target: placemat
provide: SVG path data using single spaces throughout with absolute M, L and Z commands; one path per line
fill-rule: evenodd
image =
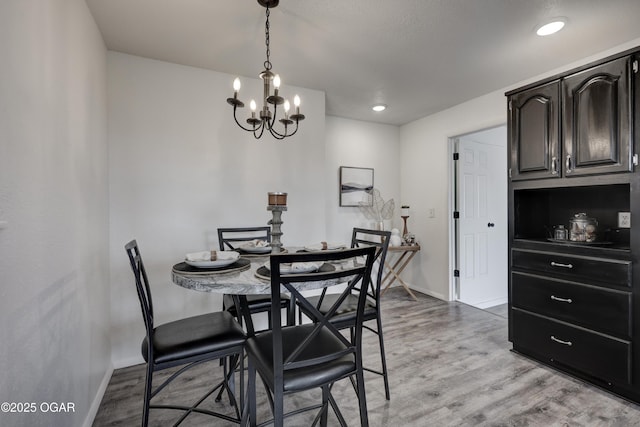
M 215 268 L 200 268 L 191 266 L 183 262 L 177 264 L 173 266 L 173 272 L 184 275 L 204 275 L 223 274 L 239 272 L 249 269 L 251 262 L 247 259 L 239 258 L 237 261 L 227 266 Z
M 271 252 L 263 253 L 253 253 L 247 252 L 241 249 L 235 249 L 236 251 L 240 253 L 241 258 L 246 258 L 250 259 L 259 258 L 266 258 L 273 254 Z M 288 253 L 288 251 L 285 247 L 285 249 L 281 248 L 281 250 L 278 254 L 283 254 Z

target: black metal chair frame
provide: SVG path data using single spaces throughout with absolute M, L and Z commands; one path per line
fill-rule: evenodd
M 151 400 L 171 382 L 184 372 L 193 367 L 202 363 L 214 360 L 232 359 L 229 366 L 244 365 L 244 341 L 218 350 L 186 356 L 178 355 L 170 360 L 160 363 L 156 361 L 153 342 L 155 331 L 164 325 L 154 326 L 154 311 L 148 278 L 136 240 L 132 240 L 125 245 L 135 279 L 137 292 L 141 306 L 146 332 L 146 336 L 142 348 L 147 363 L 143 412 L 142 421 L 142 426 L 147 427 L 149 419 L 149 410 L 153 408 L 177 410 L 184 411 L 184 413 L 173 426 L 178 425 L 190 414 L 194 412 L 213 416 L 234 423 L 240 423 L 240 414 L 243 405 L 244 369 L 240 369 L 240 407 L 235 397 L 233 382 L 234 369 L 225 372 L 222 380 L 211 389 L 194 404 L 189 407 L 181 405 L 152 405 Z M 208 397 L 223 387 L 227 390 L 231 405 L 234 407 L 236 418 L 220 413 L 197 407 Z M 153 390 L 153 372 L 184 365 L 163 382 Z M 224 312 L 218 312 L 229 319 L 235 321 L 231 315 Z M 187 321 L 193 318 L 186 318 L 181 321 Z
M 360 292 L 354 332 L 349 340 L 330 321 L 331 316 L 353 289 L 359 286 L 368 287 L 375 254 L 374 246 L 337 251 L 272 255 L 270 261 L 272 306 L 279 307 L 282 289 L 290 292 L 292 300 L 307 310 L 314 321 L 307 325 L 281 326 L 281 310 L 271 310 L 273 329 L 247 339 L 247 350 L 249 370 L 248 381 L 248 403 L 243 414 L 243 425 L 256 426 L 256 372 L 265 384 L 274 419 L 266 423 L 273 422 L 276 427 L 283 426 L 284 418 L 310 410 L 320 409 L 311 425 L 327 426 L 328 410 L 330 405 L 341 425 L 347 425 L 331 392 L 332 385 L 341 379 L 356 377 L 355 391 L 358 397 L 361 426 L 368 426 L 368 420 L 362 361 L 362 342 L 363 316 L 367 292 Z M 333 283 L 347 283 L 342 296 L 326 315 L 318 311 L 297 289 L 294 284 L 302 282 L 324 282 L 324 286 L 329 286 Z M 284 414 L 284 395 L 315 388 L 322 388 L 322 403 Z M 300 262 L 339 262 L 349 260 L 346 266 L 332 271 L 297 274 L 281 274 L 281 264 Z M 318 378 L 318 371 L 323 371 L 326 377 Z
M 218 228 L 217 231 L 220 250 L 237 250 L 236 245 L 241 242 L 245 242 L 256 239 L 260 239 L 271 243 L 271 228 L 268 226 L 257 226 L 259 227 Z M 246 297 L 246 303 L 250 314 L 256 314 L 271 311 L 270 297 L 267 295 L 251 295 Z M 295 305 L 290 303 L 290 299 L 282 299 L 281 309 L 286 309 L 288 314 L 287 319 L 287 324 L 294 324 L 295 318 Z M 231 305 L 224 301 L 231 296 L 223 295 L 223 309 L 231 311 L 242 323 L 242 316 L 238 316 L 235 305 Z M 268 318 L 268 328 L 271 329 L 271 315 Z
M 378 267 L 375 279 L 370 281 L 370 285 L 367 290 L 368 302 L 364 315 L 364 322 L 376 320 L 376 328 L 369 326 L 365 323 L 364 328 L 370 331 L 378 336 L 382 371 L 364 367 L 365 370 L 382 376 L 384 381 L 385 393 L 386 400 L 390 400 L 390 394 L 382 325 L 380 305 L 380 294 L 383 272 L 391 233 L 387 231 L 373 230 L 361 228 L 354 228 L 352 234 L 351 245 L 352 249 L 356 247 L 373 246 L 377 248 L 375 258 L 378 262 Z M 332 323 L 339 329 L 353 328 L 355 325 L 354 316 L 349 316 L 340 320 L 341 316 L 337 316 L 332 319 Z M 319 297 L 308 297 L 309 302 L 315 303 L 316 308 L 320 310 L 326 295 L 326 288 Z M 307 311 L 304 307 L 300 307 L 299 322 L 302 323 L 302 314 L 308 315 Z

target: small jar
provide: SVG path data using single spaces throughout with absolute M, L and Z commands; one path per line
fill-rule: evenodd
M 554 239 L 557 240 L 567 240 L 568 236 L 568 230 L 563 226 L 565 225 L 558 225 L 555 229 L 554 235 Z

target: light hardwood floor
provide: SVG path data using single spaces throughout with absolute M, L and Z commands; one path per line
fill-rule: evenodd
M 383 319 L 391 388 L 391 401 L 385 401 L 382 377 L 371 374 L 365 378 L 370 425 L 395 427 L 418 426 L 640 426 L 640 406 L 626 401 L 511 352 L 507 336 L 507 320 L 503 315 L 457 303 L 447 303 L 418 293 L 419 301 L 413 301 L 402 290 L 392 289 L 383 296 Z M 93 426 L 139 426 L 144 384 L 144 365 L 115 370 Z M 210 363 L 196 369 L 163 393 L 166 400 L 180 400 L 186 403 L 222 374 L 217 363 Z M 335 386 L 333 392 L 350 427 L 359 425 L 357 406 L 350 382 L 345 381 Z M 187 426 L 222 426 L 230 423 L 192 413 L 182 425 Z M 151 410 L 151 426 L 171 425 L 178 415 L 172 411 Z M 379 361 L 375 337 L 370 333 L 365 340 L 365 364 L 375 366 Z M 319 398 L 319 393 L 311 392 L 287 397 L 287 407 L 291 408 Z M 310 413 L 287 420 L 287 426 L 310 426 Z M 264 403 L 259 409 L 259 420 L 265 420 L 269 416 L 268 407 Z M 224 408 L 224 403 L 208 402 L 209 407 Z M 329 425 L 339 425 L 331 412 Z M 264 395 L 257 400 L 267 401 Z

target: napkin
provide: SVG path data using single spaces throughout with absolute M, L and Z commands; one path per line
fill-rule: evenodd
M 347 247 L 345 244 L 338 243 L 334 243 L 324 242 L 324 241 L 317 244 L 310 245 L 305 247 L 306 250 L 310 251 L 333 250 L 343 249 Z
M 238 247 L 243 248 L 252 248 L 269 247 L 270 243 L 264 240 L 259 239 L 255 239 L 255 240 L 248 241 L 244 243 L 243 243 Z
M 281 273 L 288 274 L 302 273 L 309 272 L 317 271 L 323 264 L 319 262 L 295 262 L 297 263 L 285 264 L 281 264 L 280 271 L 281 269 Z M 263 265 L 268 269 L 270 269 L 270 263 L 267 262 Z
M 238 258 L 239 254 L 233 251 L 203 251 L 191 253 L 186 254 L 185 259 L 188 261 L 206 261 L 225 260 Z

